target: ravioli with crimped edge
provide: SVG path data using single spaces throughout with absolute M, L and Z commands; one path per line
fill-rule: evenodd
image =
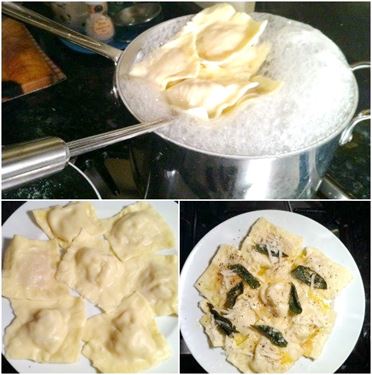
M 203 313 L 200 322 L 207 336 L 211 347 L 221 347 L 225 350 L 226 360 L 243 372 L 271 373 L 286 372 L 297 360 L 303 356 L 314 360 L 319 357 L 334 325 L 336 315 L 333 309 L 333 301 L 336 296 L 352 279 L 351 273 L 345 268 L 331 260 L 319 250 L 312 248 L 303 248 L 303 238 L 274 225 L 264 218 L 260 218 L 253 225 L 239 248 L 227 245 L 221 245 L 207 268 L 194 285 L 204 298 L 198 303 Z

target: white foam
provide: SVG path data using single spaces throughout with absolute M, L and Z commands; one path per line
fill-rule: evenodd
M 174 117 L 174 122 L 157 133 L 173 141 L 198 150 L 227 155 L 260 156 L 277 155 L 300 150 L 317 143 L 340 130 L 350 119 L 355 109 L 357 100 L 357 87 L 355 79 L 342 53 L 336 45 L 319 31 L 307 25 L 281 17 L 262 13 L 254 13 L 253 17 L 258 20 L 269 20 L 268 25 L 260 41 L 269 41 L 273 46 L 267 60 L 259 73 L 284 82 L 283 88 L 273 94 L 251 102 L 248 106 L 224 118 L 204 123 L 183 114 L 176 114 L 171 110 L 160 92 L 141 79 L 134 79 L 127 76 L 128 67 L 121 73 L 120 86 L 124 91 L 127 104 L 131 110 L 140 121 L 150 121 L 162 118 Z M 137 58 L 140 59 L 168 40 L 183 26 L 187 19 L 183 17 L 164 27 L 160 24 L 148 35 Z

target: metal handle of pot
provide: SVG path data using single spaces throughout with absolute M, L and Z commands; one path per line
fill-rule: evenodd
M 91 50 L 112 60 L 117 63 L 121 55 L 122 51 L 73 30 L 69 28 L 20 5 L 10 2 L 4 2 L 2 5 L 2 12 L 7 15 L 39 28 L 47 31 L 64 38 L 74 43 Z
M 69 159 L 69 151 L 67 145 L 62 139 L 55 137 L 50 137 L 4 147 L 2 154 L 2 188 L 5 190 L 22 185 L 26 183 L 61 171 L 65 166 Z
M 39 179 L 63 170 L 70 158 L 89 152 L 153 131 L 169 124 L 169 121 L 157 121 L 155 122 L 138 124 L 124 128 L 84 138 L 66 143 L 62 139 L 55 137 L 50 137 L 4 147 L 2 155 L 2 186 L 3 190 L 14 188 L 37 179 Z
M 341 134 L 339 141 L 340 146 L 344 145 L 352 140 L 352 134 L 354 129 L 356 125 L 363 121 L 368 120 L 371 118 L 370 111 L 370 109 L 367 109 L 360 111 L 351 121 L 349 125 L 345 128 Z M 365 69 L 370 69 L 371 63 L 369 62 L 360 62 L 352 65 L 351 64 L 351 69 L 353 72 L 358 70 Z
M 342 200 L 353 199 L 354 197 L 348 193 L 342 190 L 342 189 L 333 178 L 329 176 L 325 176 L 319 188 L 319 190 L 324 197 L 331 199 L 337 199 Z M 363 121 L 371 119 L 370 109 L 366 109 L 361 111 L 352 119 L 350 123 L 343 131 L 339 139 L 339 145 L 342 146 L 351 141 L 353 135 L 353 131 L 356 125 Z M 371 63 L 369 62 L 359 62 L 351 65 L 351 69 L 353 72 L 362 69 L 370 69 Z

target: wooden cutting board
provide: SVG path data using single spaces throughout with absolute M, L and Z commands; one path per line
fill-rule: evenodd
M 2 100 L 6 101 L 25 94 L 48 87 L 66 78 L 62 71 L 54 64 L 40 48 L 26 27 L 21 23 L 7 17 L 3 17 L 2 24 Z

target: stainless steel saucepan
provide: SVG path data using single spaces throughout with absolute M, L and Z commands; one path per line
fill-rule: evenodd
M 236 156 L 222 155 L 205 152 L 180 143 L 159 134 L 153 133 L 132 142 L 131 161 L 138 187 L 146 198 L 238 198 L 258 199 L 263 198 L 310 198 L 317 190 L 338 146 L 350 141 L 353 128 L 360 122 L 370 118 L 369 110 L 362 111 L 353 118 L 356 103 L 347 123 L 340 125 L 334 133 L 317 144 L 302 150 L 278 156 L 262 157 Z M 119 82 L 121 75 L 126 72 L 143 44 L 152 33 L 158 33 L 171 27 L 178 19 L 170 20 L 155 26 L 138 36 L 127 48 L 124 52 L 80 34 L 23 7 L 12 3 L 2 3 L 2 11 L 8 15 L 62 37 L 111 59 L 115 64 L 114 87 L 118 95 L 131 113 L 141 122 L 141 118 L 127 105 L 126 94 Z M 351 71 L 370 67 L 370 62 L 362 62 L 352 66 Z

